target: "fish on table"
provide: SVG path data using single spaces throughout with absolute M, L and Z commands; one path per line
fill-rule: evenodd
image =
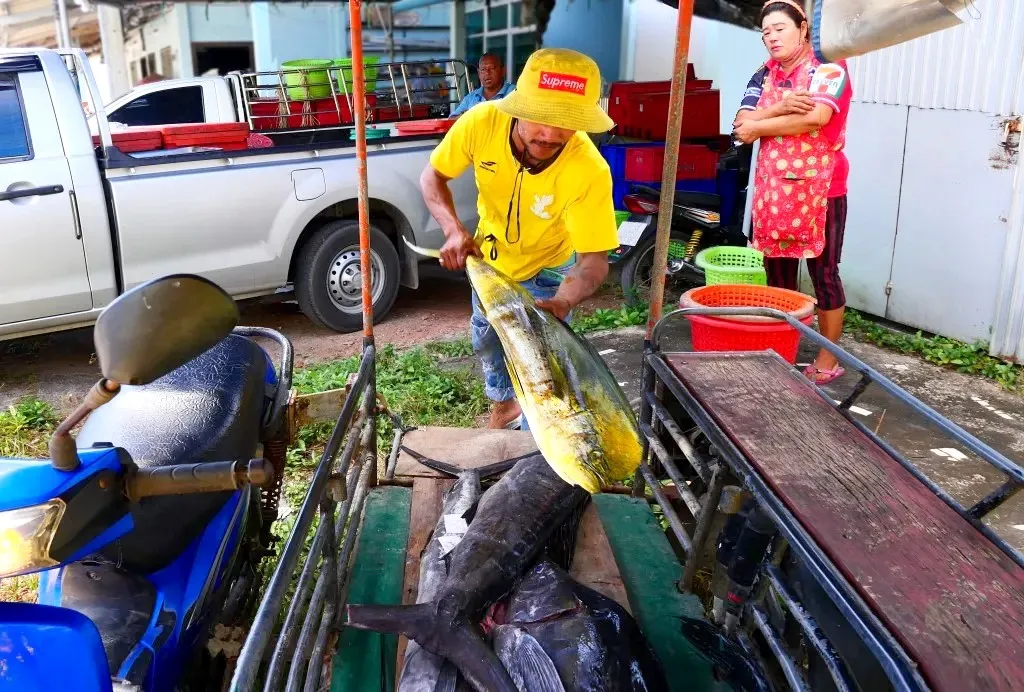
M 628 399 L 596 349 L 559 319 L 536 306 L 533 297 L 520 285 L 479 258 L 470 255 L 466 262 L 466 271 L 488 320 L 502 343 L 506 364 L 517 397 L 540 451 L 562 479 L 593 493 L 632 474 L 641 463 L 642 447 L 639 429 Z M 439 257 L 439 251 L 420 248 L 406 241 L 412 250 L 426 256 Z
M 457 481 L 444 497 L 440 517 L 421 556 L 417 595 L 417 603 L 431 603 L 440 591 L 448 574 L 448 556 L 465 534 L 483 490 L 482 481 L 509 470 L 516 463 L 515 459 L 473 469 L 461 469 L 429 459 L 404 446 L 403 451 L 417 459 L 423 464 L 440 472 L 457 477 Z M 398 683 L 398 692 L 451 691 L 467 688 L 453 663 L 424 649 L 414 640 L 409 641 Z
M 508 595 L 523 574 L 545 550 L 550 541 L 562 531 L 574 536 L 582 510 L 589 498 L 587 491 L 564 482 L 539 453 L 520 461 L 483 495 L 465 534 L 448 556 L 447 572 L 432 601 L 404 606 L 346 605 L 344 625 L 354 628 L 405 635 L 427 651 L 452 662 L 471 685 L 482 692 L 518 692 L 518 688 L 485 638 L 479 623 L 490 606 Z
M 574 580 L 563 570 L 549 561 L 542 560 L 528 572 L 510 598 L 505 623 L 494 631 L 494 646 L 498 656 L 520 689 L 532 692 L 559 692 L 563 689 L 581 692 L 660 691 L 669 689 L 663 667 L 633 618 L 621 605 Z

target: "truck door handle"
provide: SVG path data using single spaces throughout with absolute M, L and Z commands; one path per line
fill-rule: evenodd
M 64 189 L 63 185 L 50 185 L 13 191 L 0 192 L 0 201 L 7 201 L 26 197 L 51 195 L 64 193 Z

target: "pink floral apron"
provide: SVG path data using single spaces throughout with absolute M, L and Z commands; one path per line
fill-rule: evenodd
M 767 257 L 780 258 L 810 258 L 819 256 L 825 245 L 825 221 L 828 191 L 835 166 L 836 147 L 818 130 L 800 135 L 765 137 L 761 139 L 755 177 L 755 186 L 752 210 L 753 246 Z M 817 61 L 812 57 L 792 70 L 792 86 L 778 87 L 772 69 L 766 76 L 758 109 L 770 107 L 781 101 L 793 90 L 809 90 L 813 74 L 809 68 L 817 66 Z

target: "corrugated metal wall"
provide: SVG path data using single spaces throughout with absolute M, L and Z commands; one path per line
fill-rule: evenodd
M 971 5 L 966 22 L 961 26 L 851 60 L 851 68 L 857 101 L 932 109 L 969 110 L 998 115 L 1021 114 L 1024 110 L 1024 9 L 1023 0 L 968 0 Z

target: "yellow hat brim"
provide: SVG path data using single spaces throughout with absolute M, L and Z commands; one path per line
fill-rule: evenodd
M 587 106 L 568 106 L 564 102 L 555 103 L 539 98 L 528 98 L 517 89 L 495 103 L 499 110 L 513 117 L 554 127 L 593 133 L 603 133 L 613 128 L 616 124 L 599 105 Z

